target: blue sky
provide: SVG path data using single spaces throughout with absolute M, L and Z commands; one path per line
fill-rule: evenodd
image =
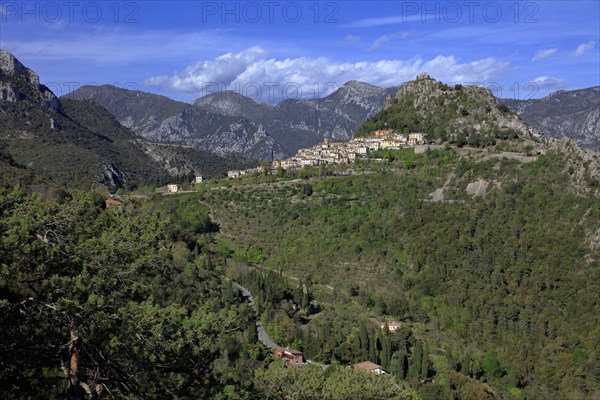
M 285 98 L 307 98 L 322 97 L 349 80 L 358 80 L 384 87 L 399 85 L 425 71 L 435 78 L 448 83 L 476 84 L 487 87 L 498 96 L 523 99 L 540 97 L 559 89 L 573 89 L 600 85 L 600 1 L 320 1 L 251 1 L 237 2 L 205 1 L 71 1 L 22 2 L 1 0 L 0 5 L 0 47 L 10 51 L 40 75 L 42 81 L 60 96 L 83 84 L 105 83 L 162 94 L 186 102 L 218 90 L 233 90 L 263 101 L 277 102 Z

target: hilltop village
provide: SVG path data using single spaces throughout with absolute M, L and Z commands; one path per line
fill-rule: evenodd
M 300 149 L 295 156 L 285 159 L 272 161 L 270 171 L 276 171 L 280 169 L 287 170 L 297 170 L 307 166 L 316 166 L 326 164 L 350 164 L 358 158 L 367 156 L 371 152 L 382 150 L 393 150 L 413 147 L 426 143 L 426 134 L 420 133 L 399 134 L 389 130 L 379 130 L 372 132 L 370 136 L 354 138 L 347 142 L 330 142 L 327 138 L 322 142 L 310 148 Z M 259 167 L 241 170 L 228 170 L 228 178 L 233 179 L 265 172 L 265 167 Z

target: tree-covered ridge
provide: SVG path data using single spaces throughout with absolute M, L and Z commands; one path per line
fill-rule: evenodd
M 0 192 L 0 322 L 2 337 L 0 344 L 0 384 L 3 388 L 3 398 L 65 398 L 153 398 L 212 397 L 221 392 L 226 384 L 239 383 L 244 375 L 236 373 L 236 368 L 251 368 L 257 359 L 252 313 L 240 306 L 229 285 L 222 281 L 204 257 L 194 257 L 187 242 L 176 241 L 166 228 L 171 218 L 160 218 L 150 205 L 130 203 L 123 208 L 104 209 L 104 199 L 98 195 L 74 193 L 48 200 L 37 194 L 27 195 L 18 189 Z
M 570 174 L 577 174 L 565 152 L 551 151 L 533 161 L 487 157 L 476 159 L 438 151 L 409 157 L 401 152 L 390 158 L 396 167 L 382 173 L 276 184 L 270 187 L 243 186 L 209 191 L 202 195 L 211 208 L 235 257 L 300 278 L 323 311 L 315 315 L 291 314 L 286 297 L 269 305 L 263 322 L 291 344 L 301 343 L 308 356 L 325 362 L 328 357 L 346 363 L 372 357 L 360 339 L 360 321 L 371 326 L 368 336 L 377 339 L 373 319 L 398 318 L 408 330 L 406 353 L 409 365 L 418 339 L 428 345 L 430 370 L 427 375 L 443 386 L 445 396 L 459 397 L 477 382 L 487 382 L 495 388 L 495 397 L 541 399 L 553 398 L 584 399 L 599 393 L 598 300 L 598 245 L 594 238 L 600 227 L 596 190 L 576 193 Z M 482 179 L 489 183 L 486 195 L 474 198 L 465 191 L 467 184 Z M 444 186 L 445 201 L 431 201 L 430 193 Z M 272 285 L 269 299 L 277 299 Z M 297 290 L 293 281 L 286 290 Z
M 459 145 L 486 146 L 494 144 L 496 139 L 506 139 L 529 136 L 533 131 L 505 106 L 499 105 L 489 90 L 480 87 L 456 85 L 452 87 L 431 78 L 423 73 L 415 80 L 407 82 L 400 87 L 394 97 L 388 99 L 384 108 L 378 113 L 364 123 L 357 131 L 356 136 L 364 136 L 375 130 L 388 128 L 398 131 L 427 133 L 430 140 L 449 141 Z
M 391 376 L 378 376 L 370 373 L 341 366 L 333 366 L 324 371 L 320 367 L 312 365 L 299 368 L 286 368 L 279 363 L 273 363 L 269 368 L 260 370 L 256 373 L 255 380 L 257 399 L 266 400 L 294 399 L 303 400 L 343 400 L 350 399 L 373 400 L 408 400 L 415 399 L 413 392 L 396 384 Z
M 64 99 L 61 104 L 67 116 L 60 114 L 48 114 L 44 110 L 32 108 L 30 104 L 19 102 L 0 105 L 4 112 L 0 111 L 0 150 L 11 158 L 60 185 L 73 188 L 87 188 L 96 183 L 104 184 L 108 187 L 123 187 L 132 190 L 145 185 L 160 186 L 174 181 L 189 182 L 197 172 L 206 177 L 218 177 L 224 175 L 227 170 L 251 164 L 246 160 L 218 156 L 205 151 L 176 145 L 154 143 L 139 137 L 121 125 L 103 108 L 94 102 Z M 55 122 L 55 129 L 51 129 L 50 118 Z

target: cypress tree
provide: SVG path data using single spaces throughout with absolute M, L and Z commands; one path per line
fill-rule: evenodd
M 412 356 L 410 360 L 409 373 L 410 378 L 420 378 L 421 366 L 422 368 L 423 345 L 421 341 L 417 340 L 413 349 Z
M 423 353 L 420 372 L 420 376 L 422 379 L 426 379 L 428 377 L 429 373 L 429 361 L 428 356 L 429 358 L 428 349 L 428 345 L 426 342 L 423 348 Z
M 394 352 L 391 359 L 389 368 L 389 372 L 395 376 L 397 380 L 401 380 L 405 378 L 406 374 L 406 353 L 401 350 L 397 350 L 399 351 Z
M 405 339 L 399 343 L 398 350 L 394 353 L 397 359 L 397 363 L 395 372 L 394 372 L 399 379 L 403 379 L 407 376 L 408 368 L 407 348 Z
M 390 364 L 391 356 L 391 340 L 389 336 L 385 334 L 382 338 L 382 349 L 380 359 L 381 357 L 381 365 L 384 369 L 388 369 Z
M 305 293 L 303 293 L 302 297 L 302 301 L 301 305 L 302 309 L 306 309 L 308 306 L 310 301 L 308 291 Z
M 381 333 L 382 332 L 378 332 L 376 336 L 375 342 L 376 352 L 376 359 L 375 363 L 381 365 L 381 357 L 383 349 L 383 339 Z
M 377 362 L 377 354 L 375 340 L 374 336 L 370 336 L 369 339 L 369 344 L 368 348 L 369 360 L 372 362 Z
M 359 324 L 359 332 L 360 344 L 360 348 L 368 351 L 369 347 L 369 335 L 365 325 L 364 321 L 360 321 Z

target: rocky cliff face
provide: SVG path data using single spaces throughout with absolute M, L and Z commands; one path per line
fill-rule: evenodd
M 74 99 L 89 99 L 97 102 L 111 112 L 120 123 L 145 138 L 154 141 L 166 143 L 180 143 L 221 155 L 232 155 L 260 159 L 269 159 L 272 151 L 276 157 L 282 157 L 285 153 L 281 148 L 258 123 L 241 116 L 247 105 L 239 97 L 235 98 L 227 94 L 217 94 L 198 102 L 202 107 L 176 101 L 163 96 L 137 91 L 122 89 L 107 85 L 101 86 L 85 86 L 65 96 Z M 244 98 L 250 105 L 251 99 Z
M 233 91 L 224 91 L 207 95 L 193 101 L 192 104 L 195 106 L 210 112 L 235 117 L 242 117 L 254 120 L 259 119 L 273 109 L 273 105 L 257 101 Z
M 44 110 L 54 113 L 61 113 L 62 109 L 61 104 L 53 93 L 45 86 L 40 84 L 39 77 L 30 69 L 25 67 L 20 61 L 7 51 L 0 49 L 0 101 L 11 103 L 23 102 L 22 104 L 26 104 L 40 107 Z
M 590 88 L 568 91 L 557 91 L 543 98 L 526 100 L 500 99 L 500 102 L 514 111 L 525 121 L 547 136 L 558 138 L 569 138 L 574 140 L 581 146 L 600 151 L 600 86 Z
M 385 89 L 365 83 L 357 81 L 349 81 L 338 90 L 325 98 L 316 102 L 333 109 L 339 110 L 343 114 L 355 121 L 361 121 L 373 115 L 380 110 L 385 102 L 386 98 L 396 92 L 397 87 L 393 87 Z
M 272 150 L 275 157 L 282 157 L 284 153 L 279 145 L 265 131 L 261 125 L 245 118 L 228 116 L 209 112 L 193 107 L 189 107 L 178 113 L 157 122 L 155 126 L 145 128 L 139 133 L 144 137 L 150 140 L 161 142 L 181 143 L 221 155 L 231 155 L 242 156 L 257 159 L 270 159 Z

